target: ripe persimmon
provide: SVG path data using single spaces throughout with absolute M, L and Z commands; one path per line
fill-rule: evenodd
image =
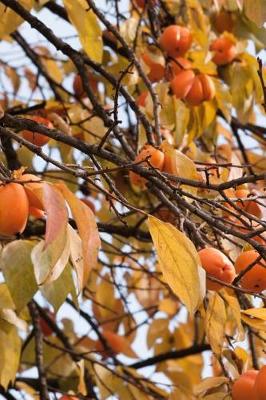
M 164 163 L 164 153 L 160 150 L 152 146 L 147 144 L 141 150 L 135 159 L 136 164 L 142 162 L 140 161 L 145 161 L 140 165 L 144 166 L 148 166 L 147 160 L 147 158 L 152 167 L 153 167 L 157 169 L 162 170 Z M 129 178 L 132 185 L 138 186 L 143 188 L 145 187 L 146 179 L 144 178 L 132 171 L 130 171 L 129 174 Z
M 81 77 L 79 74 L 76 74 L 73 81 L 73 90 L 77 98 L 81 98 L 86 97 L 86 93 L 85 93 Z M 90 72 L 88 72 L 87 75 L 89 84 L 93 92 L 96 93 L 98 89 L 98 82 L 94 75 Z
M 35 175 L 26 173 L 22 175 L 19 179 L 21 179 L 19 180 L 26 183 L 23 185 L 29 201 L 29 206 L 34 208 L 36 209 L 43 210 L 43 203 L 41 199 L 43 185 L 40 178 Z
M 255 250 L 250 250 L 241 253 L 236 260 L 235 265 L 236 272 L 239 273 L 247 268 L 251 265 L 253 265 L 250 270 L 244 274 L 240 281 L 241 286 L 245 289 L 258 293 L 266 289 L 266 264 L 265 260 L 261 259 L 259 261 L 259 253 Z
M 170 56 L 174 58 L 184 55 L 191 46 L 192 42 L 192 37 L 191 33 L 189 29 L 185 27 L 177 25 L 171 25 L 166 27 L 160 37 L 160 45 L 163 50 Z
M 65 395 L 61 396 L 58 400 L 79 400 L 79 398 L 71 395 Z
M 22 137 L 33 144 L 37 146 L 43 146 L 49 142 L 50 138 L 47 136 L 43 134 L 41 134 L 37 132 L 33 132 L 29 130 L 23 130 L 19 133 L 21 133 Z M 32 116 L 29 118 L 39 124 L 43 125 L 47 128 L 50 129 L 54 129 L 53 125 L 49 119 L 38 116 Z
M 259 371 L 252 369 L 251 369 L 242 374 L 234 383 L 232 387 L 232 399 L 235 400 L 258 400 L 255 394 L 255 381 L 257 378 Z
M 236 275 L 234 266 L 228 258 L 228 257 L 223 254 L 220 250 L 213 248 L 204 248 L 198 252 L 202 265 L 202 266 L 209 275 L 229 284 L 232 283 Z M 207 288 L 211 290 L 218 291 L 224 286 L 211 280 L 207 279 Z
M 208 101 L 213 99 L 216 91 L 215 86 L 211 77 L 206 74 L 200 73 L 202 74 L 198 74 L 197 77 L 201 83 L 202 87 L 203 95 L 203 101 Z
M 30 206 L 29 209 L 29 215 L 30 215 L 37 219 L 41 219 L 43 218 L 45 214 L 44 211 L 35 207 Z
M 165 69 L 164 65 L 161 64 L 155 60 L 153 60 L 151 56 L 149 54 L 145 53 L 143 53 L 141 57 L 144 62 L 149 68 L 150 70 L 148 74 L 148 78 L 149 78 L 151 82 L 155 82 L 159 81 L 163 78 L 165 73 Z
M 224 10 L 221 10 L 214 18 L 214 26 L 218 33 L 223 33 L 224 31 L 231 32 L 233 32 L 232 31 L 234 27 L 234 21 L 232 17 L 232 13 L 228 11 Z
M 257 218 L 261 218 L 263 214 L 263 207 L 254 200 L 250 200 L 246 201 L 240 201 L 237 203 L 242 203 L 242 208 L 248 213 L 257 217 Z M 240 199 L 247 199 L 247 197 L 253 194 L 248 191 L 250 190 L 242 189 L 237 189 L 235 192 L 236 197 L 237 197 Z
M 210 50 L 214 52 L 214 55 L 212 59 L 215 64 L 220 65 L 225 65 L 230 63 L 236 58 L 237 52 L 236 46 L 234 41 L 230 38 L 226 36 L 221 36 L 212 42 L 210 46 Z
M 259 371 L 256 377 L 254 388 L 255 396 L 255 400 L 265 400 L 266 398 L 266 366 L 264 365 Z M 248 399 L 251 400 L 251 399 L 252 398 Z
M 193 84 L 195 76 L 194 72 L 191 70 L 183 70 L 176 74 L 175 78 L 171 80 L 170 84 L 172 91 L 174 94 L 178 99 L 182 99 L 186 97 Z
M 183 70 L 188 70 L 192 68 L 192 65 L 190 61 L 183 57 L 176 57 L 176 58 L 171 60 L 167 67 L 166 76 L 167 79 L 170 80 L 174 78 L 177 74 Z
M 195 106 L 201 104 L 202 102 L 211 100 L 215 95 L 215 88 L 214 84 L 212 80 L 208 75 L 204 74 L 200 74 L 195 77 L 192 85 L 185 98 L 186 101 L 191 105 Z
M 148 98 L 148 91 L 144 91 L 137 97 L 136 102 L 136 103 L 139 107 L 142 106 L 140 107 L 145 107 L 147 96 Z
M 23 232 L 25 228 L 27 222 L 29 211 L 29 202 L 25 191 L 22 185 L 13 182 L 0 186 L 0 235 L 7 236 L 11 236 Z
M 175 78 L 170 83 L 172 90 L 176 97 L 186 100 L 190 105 L 195 106 L 201 104 L 202 102 L 211 100 L 215 95 L 215 87 L 213 82 L 211 78 L 207 75 L 202 73 L 195 76 L 194 72 L 191 70 L 184 70 L 176 74 Z

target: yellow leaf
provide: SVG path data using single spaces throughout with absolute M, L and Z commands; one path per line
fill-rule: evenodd
M 205 279 L 201 280 L 199 275 L 200 265 L 201 265 L 198 254 L 192 242 L 181 232 L 169 223 L 165 223 L 152 216 L 149 216 L 148 221 L 149 228 L 158 257 L 160 268 L 166 281 L 174 293 L 187 307 L 190 313 L 193 314 L 200 305 L 205 294 Z
M 246 314 L 246 315 L 260 319 L 264 321 L 266 321 L 266 308 L 249 308 L 251 309 L 243 310 L 242 309 L 242 314 Z
M 64 5 L 67 11 L 69 18 L 79 33 L 79 37 L 83 48 L 87 54 L 93 61 L 101 63 L 103 54 L 103 50 L 102 33 L 96 16 L 92 10 L 88 6 L 87 2 L 84 0 L 77 0 L 73 2 L 73 0 L 64 0 Z
M 222 376 L 220 377 L 214 377 L 203 379 L 202 382 L 195 387 L 194 392 L 197 395 L 205 395 L 208 390 L 219 387 L 222 385 L 223 385 L 229 381 L 230 380 L 226 377 Z
M 230 316 L 234 319 L 236 326 L 238 330 L 238 334 L 237 339 L 241 341 L 244 340 L 245 333 L 241 322 L 241 312 L 239 303 L 237 298 L 233 291 L 229 290 L 230 289 L 227 289 L 223 290 L 222 295 L 227 304 L 227 313 L 230 313 Z
M 12 329 L 7 333 L 0 331 L 0 357 L 1 361 L 0 366 L 0 386 L 2 386 L 6 389 L 10 382 L 14 382 L 19 366 L 20 359 L 21 341 L 17 333 L 17 329 L 13 326 Z
M 210 295 L 205 321 L 206 333 L 210 345 L 212 349 L 215 354 L 220 354 L 221 352 L 224 340 L 226 319 L 227 318 L 225 305 L 223 300 L 218 293 L 215 292 Z
M 34 274 L 33 267 L 31 260 L 31 252 L 34 245 L 33 241 L 26 241 L 19 240 L 11 242 L 5 246 L 1 254 L 0 260 L 1 268 L 13 300 L 18 311 L 21 311 L 33 297 L 38 288 L 36 282 Z
M 10 34 L 15 31 L 18 26 L 24 22 L 24 21 L 17 13 L 13 11 L 9 8 L 4 5 L 0 4 L 0 38 L 2 38 L 5 36 Z M 20 0 L 19 3 L 25 8 L 29 11 L 32 7 L 33 3 L 32 0 Z

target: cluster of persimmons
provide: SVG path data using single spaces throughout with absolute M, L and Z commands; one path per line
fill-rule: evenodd
M 215 279 L 211 280 L 211 278 L 215 278 L 227 285 L 232 284 L 237 275 L 241 273 L 241 278 L 239 281 L 241 287 L 251 292 L 258 293 L 266 289 L 266 263 L 261 258 L 259 254 L 256 250 L 249 250 L 241 253 L 236 260 L 234 265 L 220 250 L 213 248 L 203 248 L 199 253 L 202 265 L 208 274 L 207 289 L 218 291 L 222 288 L 221 283 L 215 281 Z M 136 157 L 135 163 L 144 166 L 150 166 L 158 171 L 173 174 L 175 173 L 172 164 L 172 160 L 168 153 L 164 151 L 164 147 L 156 148 L 148 144 L 144 146 Z M 237 198 L 235 203 L 238 211 L 243 210 L 250 215 L 258 218 L 262 218 L 262 207 L 254 200 L 249 200 L 248 197 L 250 193 L 248 189 L 231 189 L 226 192 L 228 198 Z M 130 170 L 129 176 L 131 185 L 144 189 L 147 182 L 145 178 Z M 171 222 L 172 216 L 170 210 L 167 215 L 159 213 L 157 216 L 161 219 Z M 223 211 L 225 217 L 230 218 L 230 210 L 233 209 L 233 205 L 225 203 L 225 207 L 229 212 Z M 265 240 L 258 236 L 256 240 L 265 245 Z M 241 230 L 245 233 L 245 228 L 242 226 Z

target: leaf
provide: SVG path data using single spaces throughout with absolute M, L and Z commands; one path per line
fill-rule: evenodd
M 265 0 L 251 0 L 253 1 L 248 0 L 244 0 L 244 12 L 247 17 L 259 27 L 263 27 L 264 24 L 266 20 L 266 5 Z
M 10 243 L 5 246 L 1 254 L 0 261 L 0 265 L 6 282 L 17 310 L 19 312 L 23 309 L 32 298 L 38 289 L 34 273 L 33 265 L 31 259 L 31 252 L 35 243 L 29 241 L 18 240 Z
M 165 162 L 164 166 L 165 172 L 184 178 L 198 181 L 201 180 L 201 176 L 197 171 L 195 163 L 188 157 L 180 151 L 176 149 L 165 140 L 161 145 L 163 151 L 165 156 Z M 181 185 L 181 188 L 189 193 L 196 195 L 197 193 L 197 188 L 187 185 Z M 189 201 L 189 198 L 186 199 Z
M 19 329 L 26 331 L 27 325 L 27 324 L 24 320 L 20 319 L 12 309 L 1 309 L 0 312 L 0 320 L 7 322 L 7 323 L 16 327 Z M 7 330 L 6 328 L 6 332 L 9 332 L 10 330 L 10 326 Z
M 70 254 L 70 246 L 68 238 L 67 238 L 64 249 L 60 257 L 55 264 L 51 270 L 49 263 L 43 261 L 43 255 L 45 255 L 44 246 L 45 248 L 45 241 L 40 241 L 34 248 L 31 254 L 32 261 L 34 265 L 34 269 L 37 282 L 40 286 L 42 285 L 51 283 L 57 280 L 63 272 L 68 261 Z M 41 279 L 45 276 L 44 280 Z
M 10 382 L 14 382 L 19 366 L 21 346 L 21 341 L 17 333 L 17 329 L 14 327 L 7 333 L 0 331 L 0 361 L 1 359 L 0 366 L 0 385 L 7 389 Z
M 82 245 L 82 241 L 80 237 L 76 231 L 69 225 L 68 226 L 68 231 L 70 246 L 70 256 L 72 264 L 76 272 L 79 285 L 79 289 L 83 288 L 82 287 L 83 277 L 83 260 Z
M 81 288 L 85 286 L 88 280 L 91 270 L 96 267 L 97 263 L 98 253 L 100 245 L 100 239 L 98 229 L 96 222 L 95 216 L 91 209 L 82 202 L 69 190 L 65 184 L 61 183 L 57 185 L 60 190 L 68 203 L 77 226 L 80 237 L 82 241 L 83 263 L 83 272 L 82 277 L 79 276 L 80 280 L 79 283 Z
M 158 254 L 159 264 L 165 280 L 175 294 L 187 307 L 190 313 L 193 314 L 200 305 L 205 293 L 204 282 L 203 284 L 199 277 L 199 268 L 201 264 L 199 258 L 198 254 L 193 244 L 185 235 L 170 224 L 163 222 L 149 215 L 148 222 L 149 228 L 157 254 Z
M 58 279 L 50 283 L 46 284 L 41 287 L 41 291 L 43 295 L 47 300 L 54 308 L 56 312 L 58 311 L 61 306 L 64 302 L 69 293 L 74 298 L 76 297 L 76 293 L 72 275 L 72 271 L 71 266 L 67 264 L 62 273 Z
M 4 5 L 0 4 L 0 38 L 4 38 L 3 37 L 8 35 L 15 31 L 19 25 L 23 23 L 24 21 L 17 13 L 13 11 L 9 8 Z M 29 11 L 32 8 L 33 2 L 32 0 L 20 0 L 19 3 L 25 8 Z
M 202 395 L 206 394 L 207 391 L 211 389 L 216 388 L 227 383 L 228 383 L 229 379 L 228 378 L 223 376 L 218 376 L 220 377 L 214 377 L 203 379 L 201 383 L 196 386 L 194 390 L 195 395 Z
M 219 355 L 221 352 L 224 340 L 225 333 L 226 315 L 226 310 L 225 305 L 223 300 L 218 293 L 215 292 L 210 294 L 208 306 L 206 313 L 205 322 L 206 334 L 210 345 L 214 353 Z
M 0 308 L 2 308 L 15 309 L 15 305 L 9 291 L 7 286 L 6 283 L 1 283 L 0 286 Z
M 240 305 L 238 300 L 234 292 L 229 289 L 224 289 L 222 293 L 223 298 L 227 304 L 227 312 L 231 318 L 233 318 L 235 323 L 238 330 L 237 340 L 241 341 L 245 339 L 245 334 L 241 321 L 241 314 Z
M 241 314 L 246 314 L 246 315 L 260 319 L 264 321 L 266 321 L 266 308 L 253 308 L 249 309 L 240 311 L 243 313 Z
M 74 2 L 71 0 L 63 0 L 66 9 L 70 20 L 77 30 L 79 35 L 80 40 L 83 48 L 87 54 L 93 61 L 101 63 L 102 61 L 103 51 L 102 32 L 96 16 L 92 10 L 91 10 L 85 0 L 77 0 Z
M 47 216 L 45 238 L 45 242 L 42 241 L 35 246 L 32 253 L 32 260 L 34 267 L 35 274 L 38 285 L 50 282 L 58 278 L 65 265 L 62 264 L 66 257 L 69 250 L 68 246 L 66 246 L 67 240 L 67 230 L 68 214 L 64 199 L 60 192 L 54 186 L 44 182 L 43 185 L 43 200 L 44 206 Z
M 250 308 L 252 309 L 242 310 L 241 313 L 241 317 L 244 322 L 250 326 L 258 330 L 261 330 L 266 331 L 266 308 Z

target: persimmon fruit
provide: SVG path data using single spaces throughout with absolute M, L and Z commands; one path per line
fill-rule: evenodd
M 182 99 L 186 100 L 191 106 L 196 106 L 202 103 L 202 102 L 211 100 L 215 95 L 215 88 L 214 84 L 212 80 L 209 76 L 205 74 L 201 74 L 195 75 L 192 70 L 184 70 L 178 73 L 177 73 L 174 79 L 170 83 L 171 88 L 176 97 Z
M 184 54 L 188 51 L 191 46 L 192 42 L 192 37 L 191 33 L 189 29 L 185 27 L 177 25 L 171 25 L 166 27 L 161 35 L 159 40 L 161 48 L 170 56 L 174 58 L 185 55 Z
M 29 211 L 29 202 L 25 190 L 21 184 L 11 182 L 7 184 L 0 186 L 0 234 L 4 236 L 11 236 L 23 232 L 25 228 L 27 222 Z
M 241 375 L 234 383 L 232 387 L 232 399 L 235 400 L 258 400 L 255 394 L 255 380 L 257 379 L 259 371 L 252 369 L 251 369 Z
M 145 161 L 140 165 L 145 166 L 143 165 L 148 166 L 147 160 L 147 158 L 152 167 L 153 167 L 157 169 L 162 170 L 164 163 L 164 154 L 161 150 L 157 149 L 151 145 L 147 144 L 141 150 L 135 159 L 136 164 L 142 162 L 140 161 Z M 137 186 L 144 188 L 145 187 L 146 179 L 144 178 L 132 171 L 130 171 L 129 174 L 129 178 L 132 185 Z
M 81 98 L 86 97 L 86 94 L 83 85 L 81 77 L 79 74 L 76 74 L 73 81 L 73 90 L 76 97 L 80 99 Z M 98 82 L 94 75 L 90 72 L 88 72 L 87 75 L 89 84 L 91 88 L 91 89 L 94 93 L 97 92 L 98 88 Z
M 265 260 L 259 258 L 259 253 L 255 250 L 250 250 L 241 253 L 236 260 L 235 265 L 236 272 L 239 273 L 244 270 L 252 264 L 254 264 L 248 272 L 246 272 L 240 280 L 241 287 L 245 289 L 253 292 L 258 293 L 266 289 L 266 264 Z M 256 262 L 256 259 L 260 260 Z
M 258 396 L 254 399 L 259 400 L 265 400 L 266 398 L 266 366 L 264 365 L 259 371 L 256 377 L 254 388 L 255 396 Z M 252 398 L 248 399 L 251 400 L 251 399 Z
M 232 283 L 236 275 L 234 266 L 230 260 L 220 250 L 213 248 L 204 248 L 198 252 L 202 265 L 202 266 L 209 275 L 218 279 L 228 284 Z M 222 284 L 207 279 L 207 288 L 210 290 L 219 291 L 223 287 Z
M 49 137 L 43 134 L 36 132 L 28 130 L 23 130 L 19 133 L 21 133 L 22 137 L 31 143 L 37 146 L 41 147 L 48 143 L 50 139 Z M 38 116 L 31 116 L 31 118 L 29 118 L 39 124 L 43 125 L 47 128 L 49 129 L 53 129 L 53 125 L 51 121 L 49 119 Z
M 223 65 L 229 64 L 230 63 L 236 58 L 237 52 L 236 46 L 233 40 L 232 40 L 228 37 L 225 36 L 221 36 L 212 42 L 210 46 L 210 50 L 214 52 L 214 55 L 212 59 L 214 63 L 218 65 L 218 66 Z
M 40 178 L 35 175 L 26 173 L 27 174 L 23 174 L 20 178 L 20 182 L 21 181 L 26 183 L 23 185 L 29 201 L 29 206 L 36 209 L 43 210 L 43 203 L 41 200 L 42 185 L 43 185 Z M 37 195 L 37 192 L 39 192 L 40 196 Z
M 149 68 L 150 70 L 148 74 L 147 75 L 151 82 L 157 82 L 164 78 L 165 71 L 165 67 L 161 64 L 152 59 L 152 58 L 149 54 L 145 53 L 143 53 L 142 56 L 141 56 L 144 62 Z
M 242 201 L 242 208 L 248 213 L 257 217 L 257 218 L 261 218 L 263 214 L 263 209 L 261 205 L 259 204 L 254 200 L 250 200 L 246 201 Z M 244 189 L 237 189 L 235 192 L 236 197 L 237 197 L 240 199 L 247 199 L 249 195 L 253 193 L 248 190 Z M 237 202 L 240 203 L 241 201 Z
M 61 396 L 58 400 L 77 400 L 80 398 L 70 395 L 65 395 Z
M 41 219 L 43 218 L 45 214 L 44 211 L 35 207 L 30 206 L 29 209 L 29 215 L 30 215 L 37 219 Z
M 178 99 L 182 99 L 186 97 L 192 86 L 195 78 L 195 73 L 191 70 L 183 70 L 176 74 L 175 78 L 171 80 L 170 85 L 171 89 L 174 94 Z

